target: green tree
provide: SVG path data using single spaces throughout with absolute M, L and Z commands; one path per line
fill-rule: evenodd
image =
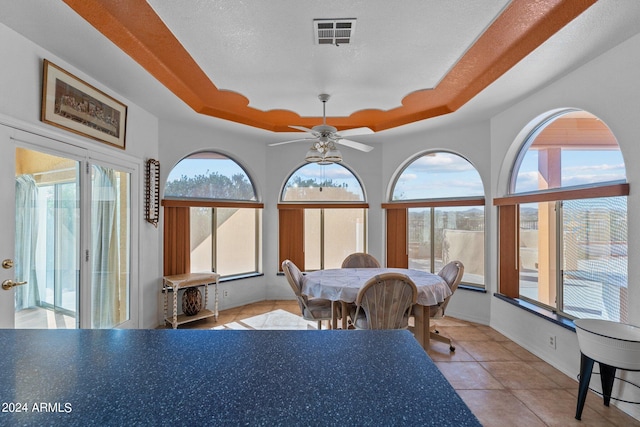
M 244 174 L 235 174 L 230 177 L 214 172 L 208 175 L 202 174 L 189 177 L 182 175 L 180 179 L 168 182 L 165 191 L 165 196 L 176 197 L 211 199 L 242 200 L 254 200 L 255 196 L 253 187 Z

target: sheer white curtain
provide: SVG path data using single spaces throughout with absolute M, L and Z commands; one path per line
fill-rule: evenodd
M 32 175 L 25 174 L 16 177 L 15 189 L 16 209 L 15 260 L 15 273 L 16 281 L 27 281 L 27 284 L 14 288 L 16 301 L 15 308 L 19 310 L 36 306 L 40 301 L 40 297 L 36 272 L 36 248 L 38 240 L 38 189 Z
M 91 222 L 92 250 L 92 328 L 110 328 L 115 326 L 118 318 L 117 311 L 119 270 L 119 235 L 116 221 L 117 205 L 117 184 L 115 170 L 95 165 L 93 166 L 92 193 Z

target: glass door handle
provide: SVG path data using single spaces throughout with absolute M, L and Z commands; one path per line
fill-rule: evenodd
M 8 279 L 2 282 L 2 289 L 6 290 L 10 290 L 12 288 L 16 286 L 27 284 L 27 281 L 17 282 L 12 281 L 11 279 Z

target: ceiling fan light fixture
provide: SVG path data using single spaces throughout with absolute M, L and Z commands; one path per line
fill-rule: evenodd
M 324 161 L 326 161 L 332 163 L 337 163 L 342 161 L 342 156 L 341 152 L 337 149 L 333 143 L 331 143 L 331 144 L 327 146 L 327 150 L 325 153 L 324 157 Z
M 322 161 L 324 156 L 323 157 L 323 153 L 318 150 L 314 144 L 308 151 L 306 154 L 305 159 L 308 162 L 316 163 Z

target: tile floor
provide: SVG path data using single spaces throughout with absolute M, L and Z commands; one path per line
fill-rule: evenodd
M 640 426 L 640 421 L 634 419 L 614 407 L 605 407 L 600 397 L 592 393 L 588 397 L 582 416 L 582 421 L 574 420 L 578 382 L 567 376 L 489 327 L 448 317 L 437 321 L 438 329 L 455 340 L 456 352 L 450 353 L 447 344 L 432 341 L 431 347 L 428 353 L 445 376 L 484 426 L 591 426 Z M 301 315 L 296 301 L 264 301 L 235 308 L 221 311 L 217 323 L 211 318 L 181 326 L 181 328 L 191 328 L 210 329 L 224 324 L 238 321 L 277 309 L 281 309 Z

